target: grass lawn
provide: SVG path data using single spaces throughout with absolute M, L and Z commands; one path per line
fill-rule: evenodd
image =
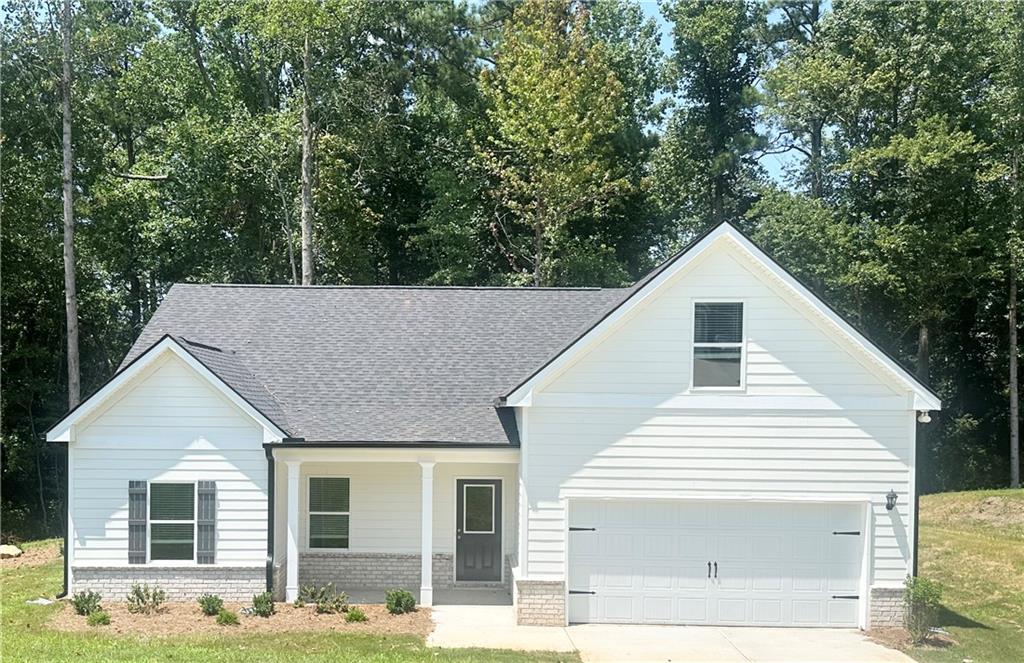
M 332 633 L 236 634 L 171 638 L 146 638 L 105 635 L 101 626 L 94 633 L 78 634 L 59 632 L 47 628 L 46 622 L 59 605 L 44 606 L 26 605 L 25 600 L 43 595 L 53 596 L 61 588 L 62 568 L 60 559 L 37 566 L 0 569 L 0 611 L 2 618 L 0 629 L 0 660 L 7 662 L 93 661 L 118 662 L 122 661 L 248 663 L 281 661 L 309 663 L 362 662 L 401 663 L 412 661 L 462 662 L 487 661 L 514 663 L 530 661 L 578 661 L 576 654 L 564 654 L 467 649 L 440 649 L 427 647 L 422 639 L 414 636 L 381 636 Z M 26 550 L 53 542 L 26 543 Z
M 907 652 L 919 661 L 960 663 L 965 659 L 971 659 L 977 663 L 1024 662 L 1024 489 L 937 494 L 921 497 L 919 574 L 942 583 L 944 609 L 940 625 L 951 633 L 959 645 L 946 649 L 915 649 Z

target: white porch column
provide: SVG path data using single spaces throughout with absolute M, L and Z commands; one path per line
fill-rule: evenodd
M 420 605 L 428 607 L 432 605 L 432 592 L 433 516 L 433 474 L 435 461 L 419 461 L 422 469 L 421 512 L 421 572 Z
M 287 602 L 292 602 L 297 599 L 299 590 L 299 577 L 298 573 L 299 557 L 300 468 L 301 461 L 287 461 L 288 478 L 287 487 L 287 544 L 286 567 L 286 588 L 285 597 Z

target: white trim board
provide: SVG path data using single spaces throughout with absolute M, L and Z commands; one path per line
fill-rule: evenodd
M 587 352 L 624 324 L 637 311 L 652 301 L 683 271 L 707 254 L 708 249 L 720 243 L 728 242 L 785 288 L 787 292 L 808 305 L 818 318 L 869 362 L 879 375 L 902 385 L 910 396 L 910 410 L 941 410 L 941 401 L 905 369 L 887 355 L 754 244 L 737 229 L 727 223 L 721 223 L 682 253 L 636 292 L 568 346 L 552 360 L 517 387 L 504 398 L 504 405 L 514 407 L 528 407 L 533 405 L 534 392 L 548 384 L 571 366 Z

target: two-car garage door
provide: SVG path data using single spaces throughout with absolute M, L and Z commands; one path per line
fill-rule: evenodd
M 634 501 L 572 501 L 570 508 L 569 559 L 569 622 L 754 625 L 857 627 L 864 532 L 864 511 L 861 505 L 838 503 L 735 502 L 638 500 Z

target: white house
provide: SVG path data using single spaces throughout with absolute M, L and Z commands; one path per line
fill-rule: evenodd
M 108 601 L 122 598 L 133 582 L 155 583 L 182 600 L 209 591 L 237 601 L 268 589 L 291 601 L 301 585 L 334 582 L 340 589 L 405 586 L 426 606 L 451 587 L 508 587 L 521 623 L 607 622 L 865 627 L 898 620 L 903 580 L 913 568 L 916 422 L 941 406 L 937 397 L 729 224 L 721 223 L 630 289 L 345 287 L 174 285 L 113 379 L 52 427 L 47 439 L 68 444 L 67 590 L 98 589 Z

